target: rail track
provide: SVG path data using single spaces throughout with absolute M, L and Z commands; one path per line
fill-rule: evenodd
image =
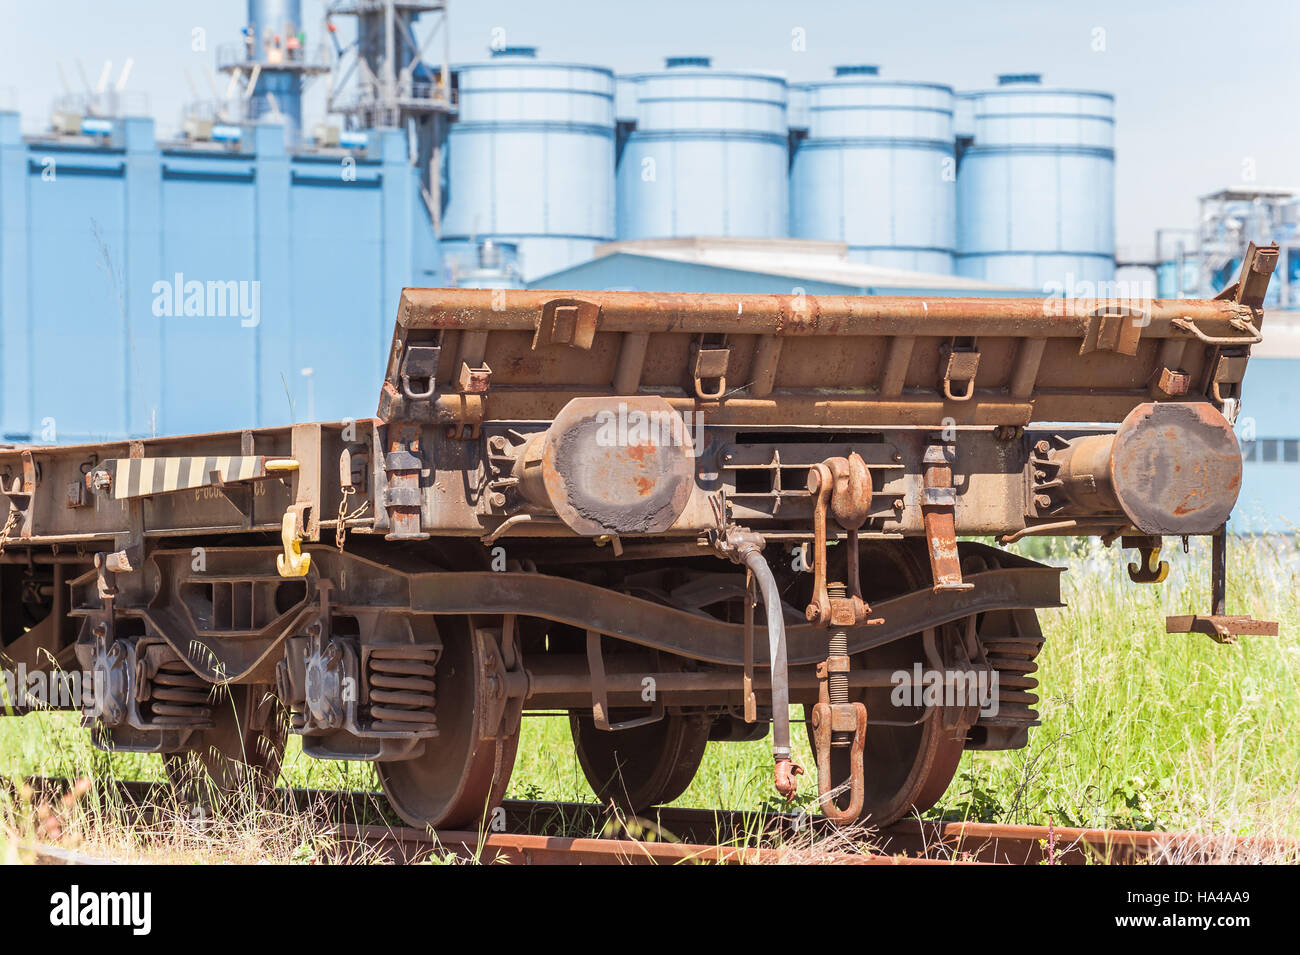
M 481 830 L 420 831 L 394 822 L 379 793 L 283 788 L 270 795 L 271 804 L 283 810 L 315 815 L 343 858 L 354 855 L 394 863 L 414 863 L 450 855 L 476 862 L 545 865 L 602 864 L 975 864 L 1038 865 L 1206 863 L 1257 855 L 1300 852 L 1300 847 L 1271 840 L 1199 834 L 910 820 L 876 830 L 860 827 L 838 828 L 822 818 L 797 813 L 749 812 L 667 807 L 630 819 L 599 805 L 585 803 L 507 800 Z M 146 813 L 177 807 L 177 794 L 165 783 L 114 780 L 92 786 L 91 798 L 128 803 Z M 56 803 L 70 787 L 68 780 L 40 777 L 27 780 L 34 802 Z M 57 847 L 36 846 L 37 861 L 46 864 L 104 863 Z

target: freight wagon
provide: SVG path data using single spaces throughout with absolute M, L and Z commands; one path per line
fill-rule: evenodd
M 775 790 L 792 798 L 804 771 L 791 761 L 791 704 L 802 705 L 821 810 L 836 821 L 883 824 L 935 804 L 965 751 L 1022 748 L 1036 722 L 1035 658 L 1044 642 L 1037 613 L 1060 606 L 1059 571 L 998 547 L 1034 535 L 1097 536 L 1137 552 L 1128 574 L 1138 583 L 1159 584 L 1165 537 L 1213 536 L 1208 613 L 1167 619 L 1170 632 L 1273 633 L 1277 625 L 1226 613 L 1226 523 L 1238 493 L 1243 462 L 1233 428 L 1250 347 L 1261 340 L 1262 304 L 1276 249 L 1251 249 L 1238 282 L 1210 301 L 1117 302 L 405 289 L 375 419 L 104 444 L 0 449 L 0 632 L 7 666 L 92 674 L 76 705 L 99 747 L 160 753 L 176 776 L 197 763 L 220 788 L 275 776 L 289 733 L 315 758 L 374 761 L 392 807 L 414 826 L 471 826 L 504 796 L 526 712 L 567 712 L 581 769 L 599 798 L 635 812 L 680 796 L 710 743 L 771 738 Z M 909 680 L 944 692 L 898 693 Z

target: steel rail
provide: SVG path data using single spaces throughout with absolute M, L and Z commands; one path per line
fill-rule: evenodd
M 800 862 L 857 864 L 972 863 L 1023 865 L 1134 864 L 1157 862 L 1198 863 L 1220 860 L 1241 853 L 1300 859 L 1300 842 L 1249 836 L 938 821 L 904 820 L 877 831 L 866 825 L 840 829 L 821 817 L 792 812 L 716 810 L 678 807 L 659 807 L 639 817 L 626 817 L 591 803 L 506 800 L 492 830 L 425 832 L 387 821 L 388 810 L 382 793 L 281 788 L 273 794 L 287 810 L 319 813 L 325 830 L 335 832 L 342 846 L 374 852 L 387 861 L 419 861 L 444 853 L 468 860 L 537 864 L 668 864 L 691 863 L 762 864 Z M 144 810 L 174 804 L 177 798 L 166 783 L 115 780 L 95 791 L 102 800 L 110 791 Z M 69 788 L 67 780 L 39 777 L 25 781 L 37 796 L 58 797 Z

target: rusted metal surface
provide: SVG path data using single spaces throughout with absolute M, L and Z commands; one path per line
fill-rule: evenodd
M 484 398 L 485 417 L 500 420 L 551 419 L 572 398 L 603 394 L 659 393 L 679 411 L 691 411 L 704 399 L 710 423 L 851 425 L 859 422 L 938 427 L 946 417 L 960 424 L 1026 424 L 1031 420 L 1121 420 L 1132 406 L 1131 394 L 1157 381 L 1177 350 L 1179 371 L 1199 381 L 1212 358 L 1196 345 L 1206 336 L 1248 346 L 1241 324 L 1253 320 L 1253 310 L 1239 302 L 1154 301 L 1131 309 L 1126 327 L 1140 328 L 1142 340 L 1120 350 L 1080 351 L 1097 324 L 1098 303 L 1039 299 L 934 299 L 657 294 L 653 293 L 440 290 L 408 289 L 404 292 L 380 418 L 432 420 L 448 411 L 435 398 L 408 398 L 401 386 L 403 348 L 421 336 L 435 337 L 447 363 L 463 361 L 468 350 L 494 368 L 493 391 Z M 547 323 L 557 307 L 582 310 L 582 348 L 549 341 Z M 709 382 L 703 392 L 681 372 L 694 367 L 694 380 Z M 700 336 L 715 336 L 726 345 L 700 345 Z
M 814 735 L 824 809 L 833 820 L 887 822 L 935 804 L 965 750 L 1022 747 L 1035 720 L 1036 609 L 1059 606 L 1058 572 L 959 537 L 1094 534 L 1139 549 L 1133 579 L 1159 585 L 1164 536 L 1216 533 L 1209 614 L 1169 621 L 1175 631 L 1266 633 L 1270 625 L 1227 613 L 1223 527 L 1240 488 L 1241 460 L 1232 428 L 1274 250 L 1251 250 L 1238 283 L 1217 300 L 1144 303 L 405 289 L 375 419 L 74 447 L 0 449 L 0 648 L 14 660 L 78 661 L 109 672 L 95 738 L 113 748 L 183 755 L 214 728 L 184 707 L 208 684 L 274 689 L 311 756 L 375 760 L 394 807 L 413 825 L 466 826 L 506 790 L 524 709 L 569 710 L 576 748 L 593 768 L 637 733 L 645 758 L 621 762 L 647 799 L 688 785 L 700 741 L 748 738 L 774 725 L 774 783 L 792 795 L 799 771 L 790 761 L 788 702 L 805 703 Z M 1001 720 L 958 704 L 927 705 L 891 722 L 885 675 L 914 666 L 1003 677 Z
M 581 535 L 660 533 L 669 529 L 685 509 L 694 481 L 694 456 L 691 437 L 683 421 L 661 398 L 640 398 L 614 404 L 598 399 L 579 399 L 567 405 L 546 432 L 539 460 L 545 501 L 569 528 Z
M 1150 535 L 1209 534 L 1225 523 L 1241 490 L 1242 454 L 1230 423 L 1212 406 L 1203 402 L 1183 403 L 1145 403 L 1136 407 L 1119 427 L 1110 456 L 1110 484 L 1121 508 L 1138 530 Z

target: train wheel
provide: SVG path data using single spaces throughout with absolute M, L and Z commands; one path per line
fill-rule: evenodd
M 481 738 L 491 704 L 491 688 L 483 666 L 485 647 L 473 628 L 491 618 L 442 618 L 438 621 L 443 650 L 437 664 L 437 696 L 436 713 L 439 735 L 425 741 L 422 754 L 410 760 L 376 763 L 383 790 L 393 809 L 410 825 L 420 828 L 484 828 L 491 812 L 502 800 L 514 765 L 519 735 L 518 719 L 511 728 L 499 728 L 500 735 L 486 740 Z
M 891 687 L 861 689 L 856 697 L 867 705 L 868 718 L 863 758 L 864 798 L 860 821 L 874 827 L 884 826 L 912 814 L 927 811 L 942 797 L 958 769 L 968 727 L 963 725 L 943 727 L 945 711 L 940 708 L 898 707 L 891 702 Z M 878 600 L 928 586 L 930 578 L 924 555 L 904 544 L 862 547 L 862 578 L 868 600 Z M 920 633 L 889 644 L 854 659 L 854 667 L 911 670 L 913 663 L 924 659 Z M 832 751 L 832 778 L 840 780 L 849 778 L 847 747 Z M 842 808 L 848 804 L 848 792 L 836 796 L 836 804 Z M 809 741 L 813 741 L 811 722 L 807 722 Z M 806 723 L 813 707 L 805 706 Z
M 266 686 L 237 685 L 214 689 L 216 700 L 212 705 L 215 727 L 197 732 L 188 751 L 164 757 L 165 771 L 173 786 L 189 800 L 204 803 L 210 802 L 212 796 L 231 797 L 245 792 L 259 797 L 269 792 L 279 774 L 287 736 L 287 723 L 278 701 Z
M 570 727 L 580 765 L 589 784 L 603 805 L 612 801 L 625 812 L 638 813 L 652 806 L 670 802 L 682 794 L 693 780 L 705 752 L 712 721 L 706 717 L 671 714 L 656 723 L 610 731 L 597 729 L 591 716 L 570 712 Z M 614 722 L 635 714 L 613 710 L 610 715 Z

